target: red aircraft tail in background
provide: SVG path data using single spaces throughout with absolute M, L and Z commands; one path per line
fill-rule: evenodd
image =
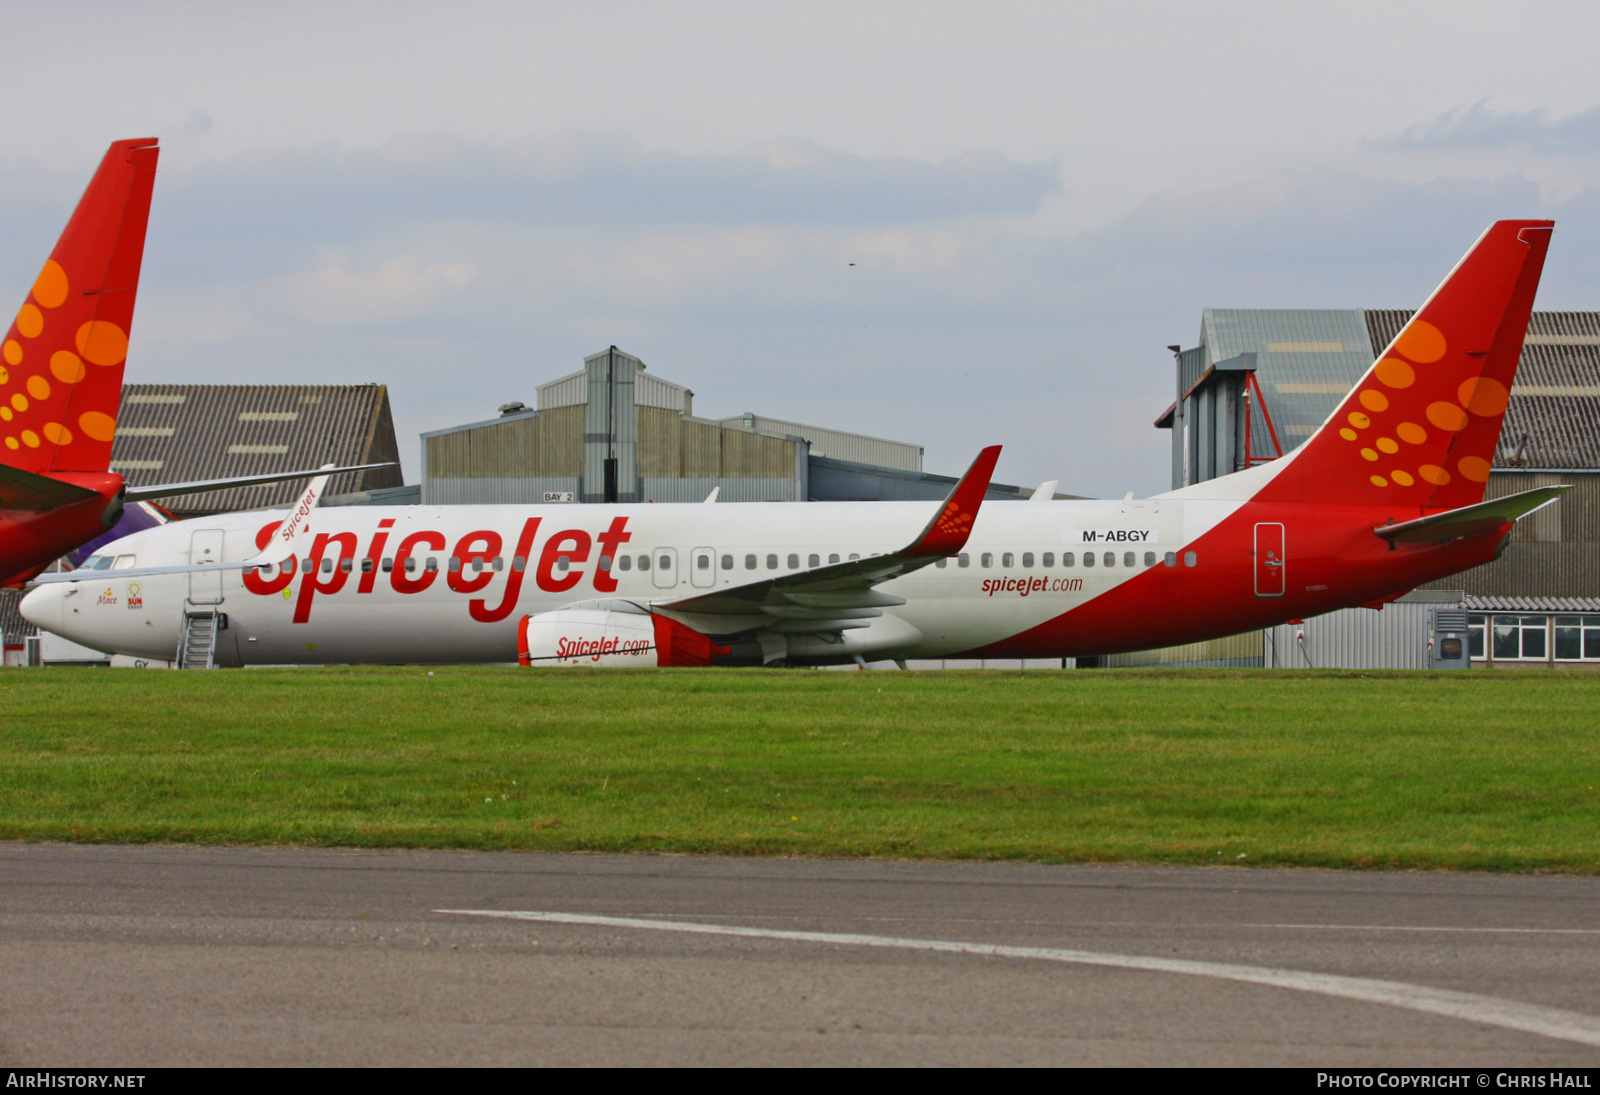
M 0 347 L 0 584 L 17 584 L 60 555 L 113 525 L 121 510 L 122 479 L 108 472 L 158 154 L 154 138 L 112 143 Z

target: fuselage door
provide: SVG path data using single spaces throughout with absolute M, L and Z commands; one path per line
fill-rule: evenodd
M 679 582 L 676 548 L 657 548 L 653 550 L 652 567 L 653 584 L 657 588 L 666 589 L 675 588 Z
M 220 564 L 223 560 L 223 547 L 224 531 L 217 529 L 203 529 L 192 532 L 190 561 L 191 565 L 206 564 Z M 222 572 L 218 570 L 214 572 L 204 571 L 191 572 L 189 576 L 189 601 L 193 604 L 217 604 L 223 601 Z
M 690 576 L 692 584 L 699 588 L 709 588 L 715 586 L 716 574 L 715 554 L 709 546 L 692 549 L 691 555 Z
M 1255 528 L 1255 592 L 1258 597 L 1281 597 L 1286 593 L 1285 536 L 1283 523 L 1256 523 Z

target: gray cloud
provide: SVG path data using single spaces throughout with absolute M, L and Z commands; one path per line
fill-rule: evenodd
M 1600 152 L 1600 105 L 1575 114 L 1557 117 L 1548 109 L 1497 112 L 1488 108 L 1486 99 L 1441 113 L 1432 120 L 1416 123 L 1396 135 L 1367 141 L 1369 147 L 1393 151 L 1436 151 L 1466 149 L 1518 149 L 1544 154 Z

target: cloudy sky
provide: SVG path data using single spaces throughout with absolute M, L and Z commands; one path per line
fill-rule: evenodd
M 998 478 L 1098 495 L 1166 489 L 1168 436 L 1150 425 L 1173 396 L 1169 343 L 1194 344 L 1203 307 L 1406 307 L 1419 303 L 1491 219 L 1548 215 L 1559 221 L 1538 307 L 1600 310 L 1600 87 L 1593 75 L 1600 9 L 1591 4 L 821 3 L 115 3 L 1 4 L 0 297 L 19 301 L 109 140 L 153 134 L 164 145 L 127 379 L 142 382 L 379 382 L 389 384 L 409 480 L 418 478 L 416 433 L 485 417 L 613 342 L 694 391 L 700 415 L 756 412 L 923 443 L 929 470 L 956 474 L 983 443 L 1005 443 Z

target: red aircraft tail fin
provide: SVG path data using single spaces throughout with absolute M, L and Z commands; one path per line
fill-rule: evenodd
M 158 154 L 155 139 L 117 141 L 111 145 L 0 347 L 0 463 L 34 472 L 108 470 Z
M 1483 498 L 1553 225 L 1553 221 L 1500 221 L 1491 226 L 1369 369 L 1330 418 L 1258 497 L 1265 501 L 1306 500 L 1441 509 L 1471 506 Z

